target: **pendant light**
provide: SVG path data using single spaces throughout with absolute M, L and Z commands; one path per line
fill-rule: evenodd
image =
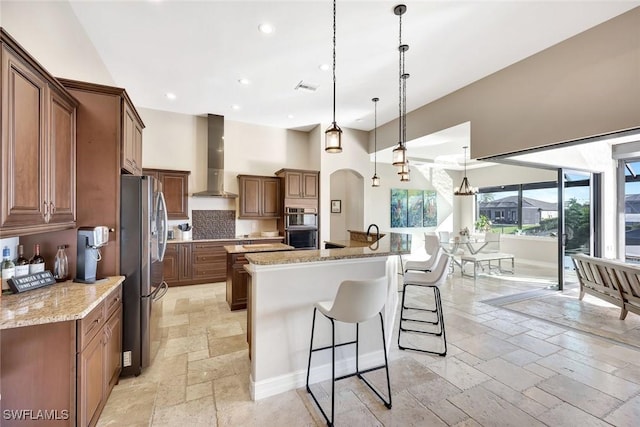
M 377 103 L 380 99 L 376 97 L 371 99 L 374 103 L 374 174 L 372 178 L 372 187 L 380 187 L 380 179 L 377 175 Z
M 471 196 L 477 194 L 477 189 L 469 185 L 467 177 L 466 168 L 466 151 L 468 147 L 464 145 L 464 176 L 462 181 L 459 187 L 454 190 L 454 195 L 459 196 Z
M 398 173 L 401 177 L 401 181 L 405 182 L 409 180 L 409 169 L 406 146 L 406 81 L 409 77 L 409 73 L 405 73 L 405 52 L 409 49 L 408 45 L 402 43 L 402 15 L 406 12 L 407 8 L 403 3 L 394 7 L 394 14 L 399 17 L 399 44 L 398 48 L 399 54 L 399 142 L 397 147 L 393 150 L 392 157 L 392 164 L 399 168 Z
M 336 32 L 336 0 L 334 0 L 333 3 L 333 120 L 331 125 L 325 132 L 325 151 L 329 153 L 338 153 L 342 152 L 342 148 L 341 141 L 342 131 L 336 123 L 335 115 L 336 111 Z

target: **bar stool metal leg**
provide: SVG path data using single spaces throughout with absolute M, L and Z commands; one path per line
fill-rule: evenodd
M 339 344 L 335 343 L 335 323 L 334 319 L 330 318 L 332 329 L 332 345 L 313 349 L 313 341 L 315 330 L 316 309 L 314 308 L 308 367 L 307 371 L 306 386 L 306 390 L 312 397 L 327 422 L 328 426 L 334 426 L 335 402 L 335 382 L 339 380 L 355 376 L 361 379 L 382 401 L 386 408 L 391 409 L 392 405 L 388 359 L 386 349 L 386 342 L 384 328 L 384 321 L 381 311 L 379 314 L 384 357 L 384 365 L 374 367 L 364 370 L 360 370 L 359 365 L 359 323 L 356 323 L 356 340 Z M 326 350 L 331 348 L 332 352 L 332 375 L 331 398 L 331 418 L 327 415 L 309 386 L 309 382 L 312 354 L 317 351 Z M 336 378 L 335 371 L 335 348 L 340 346 L 354 344 L 356 347 L 356 371 L 352 373 Z M 387 384 L 388 402 L 384 397 L 363 375 L 367 373 L 381 368 L 385 368 Z
M 405 283 L 403 287 L 403 295 L 401 303 L 401 309 L 399 325 L 398 342 L 399 349 L 404 350 L 412 350 L 441 356 L 445 356 L 447 352 L 446 334 L 440 292 L 438 286 L 421 284 Z M 401 337 L 403 332 L 408 333 L 442 336 L 444 344 L 444 351 L 441 352 L 403 345 L 401 343 Z M 411 286 L 418 287 L 423 287 L 433 288 L 434 294 L 435 309 L 430 309 L 414 307 L 408 307 L 405 303 L 407 288 Z M 417 319 L 413 319 L 406 316 L 405 310 L 411 310 L 436 313 L 436 321 Z M 417 323 L 437 325 L 438 327 L 437 332 L 425 331 L 406 327 L 406 322 L 413 322 Z

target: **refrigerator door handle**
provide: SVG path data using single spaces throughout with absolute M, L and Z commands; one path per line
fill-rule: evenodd
M 168 290 L 168 286 L 167 282 L 163 280 L 158 287 L 155 288 L 151 295 L 150 295 L 153 301 L 156 301 L 162 298 L 166 294 Z
M 168 237 L 168 217 L 166 204 L 163 192 L 158 193 L 159 200 L 159 204 L 161 208 L 162 218 L 162 228 L 163 232 L 161 236 L 159 236 L 160 240 L 159 261 L 163 261 L 166 250 Z

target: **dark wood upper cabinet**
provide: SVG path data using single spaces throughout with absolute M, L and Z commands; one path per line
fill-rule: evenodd
M 61 230 L 75 227 L 75 170 L 76 114 L 77 102 L 64 88 L 5 32 L 0 30 L 0 48 L 1 147 L 1 171 L 0 238 Z
M 251 218 L 256 219 L 273 218 L 277 218 L 282 216 L 280 197 L 280 179 L 276 177 L 247 175 L 238 175 L 239 187 L 239 218 Z
M 319 171 L 288 169 L 281 169 L 275 173 L 281 180 L 281 186 L 284 197 L 284 201 L 283 205 L 289 207 L 293 207 L 318 208 L 319 186 Z
M 122 169 L 127 172 L 134 175 L 142 175 L 142 123 L 137 114 L 131 105 L 124 103 L 123 110 L 123 123 L 122 146 L 121 157 L 122 155 L 121 165 Z
M 143 175 L 149 175 L 154 177 L 162 183 L 162 189 L 167 207 L 168 220 L 189 219 L 188 198 L 188 184 L 190 171 L 171 170 L 159 169 L 145 169 L 143 171 Z

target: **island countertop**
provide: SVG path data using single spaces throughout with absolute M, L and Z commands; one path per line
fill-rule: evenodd
M 256 265 L 272 265 L 298 263 L 325 261 L 345 259 L 409 254 L 411 251 L 411 234 L 389 233 L 376 242 L 356 242 L 348 247 L 332 249 L 308 250 L 300 250 L 281 252 L 249 253 L 245 256 L 249 262 Z
M 252 253 L 261 252 L 282 251 L 286 251 L 295 249 L 294 247 L 281 243 L 261 243 L 256 244 L 236 245 L 228 245 L 223 248 L 229 253 Z
M 114 289 L 124 281 L 124 276 L 113 276 L 92 284 L 77 283 L 70 281 L 63 282 L 22 293 L 5 295 L 0 298 L 0 330 L 35 325 L 82 319 L 104 300 Z

